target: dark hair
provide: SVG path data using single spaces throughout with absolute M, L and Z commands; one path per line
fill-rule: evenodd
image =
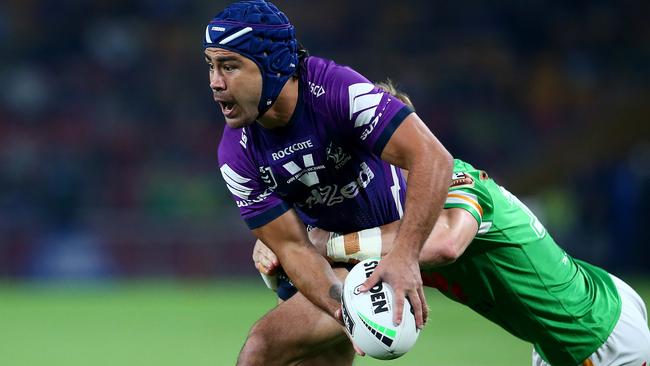
M 309 51 L 301 44 L 303 43 L 298 42 L 297 46 L 298 62 L 298 66 L 295 71 L 292 77 L 294 80 L 298 79 L 300 74 L 305 66 L 304 67 L 304 62 L 309 56 Z

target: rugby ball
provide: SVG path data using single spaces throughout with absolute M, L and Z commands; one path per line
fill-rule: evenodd
M 380 282 L 367 292 L 361 293 L 358 289 L 372 273 L 379 263 L 379 259 L 367 259 L 355 265 L 350 272 L 344 282 L 342 301 L 342 313 L 346 331 L 355 344 L 368 355 L 374 358 L 385 360 L 400 357 L 412 348 L 418 337 L 419 331 L 416 327 L 415 319 L 408 301 L 404 302 L 402 322 L 398 327 L 393 324 L 393 315 L 395 306 L 393 290 L 388 283 Z

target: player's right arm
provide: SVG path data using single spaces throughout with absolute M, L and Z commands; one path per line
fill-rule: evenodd
M 340 300 L 342 285 L 332 270 L 327 260 L 319 254 L 309 240 L 306 230 L 302 222 L 292 208 L 268 223 L 252 230 L 256 237 L 264 243 L 274 252 L 286 273 L 300 292 L 316 305 L 338 320 L 338 312 L 340 308 Z
M 478 224 L 474 216 L 467 211 L 459 208 L 450 208 L 442 211 L 432 231 L 428 237 L 419 256 L 420 267 L 428 267 L 439 266 L 452 263 L 461 256 L 474 238 L 478 229 Z M 317 235 L 310 233 L 310 237 L 321 238 L 312 241 L 319 253 L 327 255 L 332 261 L 344 262 L 361 260 L 373 257 L 372 253 L 364 252 L 363 242 L 360 246 L 360 251 L 355 253 L 350 248 L 355 246 L 359 247 L 359 242 L 364 240 L 363 232 L 350 233 L 342 236 L 343 240 L 339 239 L 337 244 L 342 247 L 341 253 L 350 253 L 346 256 L 338 254 L 332 252 L 332 241 L 337 234 L 322 235 L 328 233 L 318 228 L 313 230 Z M 392 250 L 399 227 L 398 221 L 379 227 L 381 231 L 381 253 L 382 257 Z
M 341 282 L 337 279 L 327 261 L 317 253 L 308 238 L 304 224 L 290 204 L 275 192 L 276 185 L 273 177 L 264 165 L 264 161 L 258 161 L 253 151 L 256 147 L 250 144 L 246 129 L 234 129 L 226 127 L 219 148 L 219 159 L 220 169 L 225 183 L 240 211 L 240 214 L 253 234 L 267 245 L 276 255 L 283 268 L 301 293 L 321 309 L 336 318 L 340 307 Z

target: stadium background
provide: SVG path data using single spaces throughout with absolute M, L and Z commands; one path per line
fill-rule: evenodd
M 179 365 L 232 365 L 250 324 L 274 304 L 272 294 L 264 290 L 250 261 L 252 240 L 219 176 L 215 152 L 224 121 L 212 101 L 201 46 L 205 22 L 228 3 L 223 1 L 127 0 L 9 0 L 0 3 L 0 257 L 0 365 Z M 489 2 L 470 0 L 447 2 L 413 1 L 286 1 L 275 2 L 293 20 L 299 38 L 312 53 L 350 65 L 374 81 L 389 77 L 412 96 L 419 114 L 454 155 L 481 167 L 529 204 L 568 253 L 609 269 L 638 287 L 647 303 L 650 299 L 650 251 L 644 228 L 650 218 L 650 32 L 647 3 L 632 1 L 569 1 L 553 4 L 538 0 Z M 394 364 L 495 365 L 528 364 L 530 348 L 458 306 L 429 291 L 433 319 L 414 351 Z M 359 365 L 381 364 L 365 359 Z

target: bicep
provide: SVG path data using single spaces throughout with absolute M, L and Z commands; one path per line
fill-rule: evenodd
M 381 152 L 381 158 L 387 162 L 405 169 L 410 169 L 413 158 L 420 156 L 427 156 L 427 158 L 433 158 L 436 154 L 447 156 L 449 153 L 419 117 L 414 113 L 410 113 L 394 132 Z
M 478 230 L 478 223 L 472 214 L 466 210 L 458 208 L 451 208 L 443 210 L 434 228 L 431 236 L 433 240 L 437 240 L 446 238 L 458 253 L 462 254 L 474 238 Z

